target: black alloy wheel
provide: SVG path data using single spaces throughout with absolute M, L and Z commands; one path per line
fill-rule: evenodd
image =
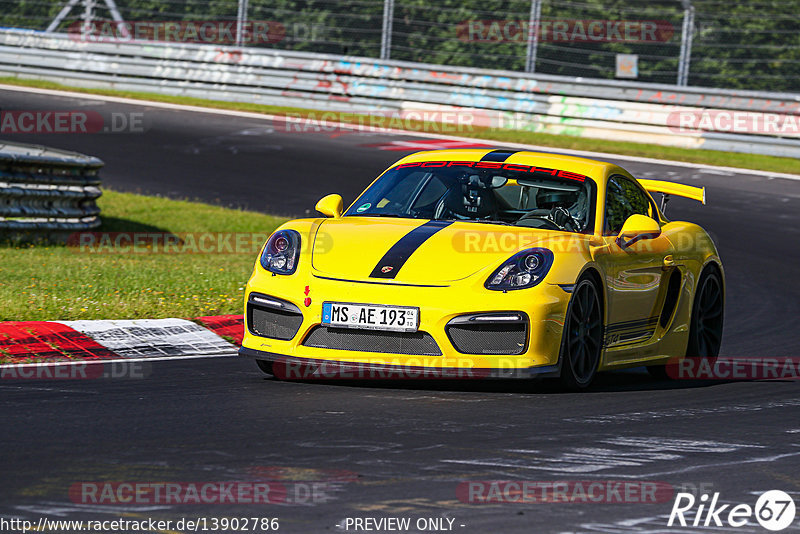
M 715 360 L 719 354 L 722 338 L 724 315 L 724 293 L 721 277 L 715 268 L 711 267 L 704 270 L 699 280 L 695 295 L 692 313 L 689 339 L 686 356 L 704 358 Z
M 568 389 L 575 390 L 581 390 L 587 388 L 593 380 L 596 374 L 602 352 L 603 330 L 602 308 L 597 288 L 593 281 L 587 278 L 579 282 L 576 286 L 568 307 L 561 352 L 562 369 L 561 374 L 561 380 Z

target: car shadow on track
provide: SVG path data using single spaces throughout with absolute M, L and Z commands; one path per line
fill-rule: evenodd
M 323 385 L 353 388 L 403 390 L 530 394 L 564 394 L 575 393 L 565 389 L 557 379 L 510 380 L 504 379 L 394 379 L 382 378 L 380 379 L 301 379 L 281 380 L 279 382 Z M 620 392 L 633 392 L 703 388 L 722 385 L 732 381 L 712 380 L 661 380 L 651 377 L 643 367 L 623 370 L 599 373 L 592 386 L 580 394 Z M 266 382 L 279 380 L 265 375 Z
M 101 215 L 101 219 L 102 223 L 100 227 L 97 231 L 102 232 L 120 232 L 143 233 L 168 233 L 165 229 L 149 224 L 122 218 Z

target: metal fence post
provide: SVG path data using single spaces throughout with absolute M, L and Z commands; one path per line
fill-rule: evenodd
M 394 0 L 384 0 L 383 24 L 382 31 L 381 48 L 380 59 L 385 60 L 390 59 L 391 53 L 392 31 L 392 27 L 394 11 Z
M 690 0 L 681 0 L 684 8 L 684 16 L 682 28 L 681 45 L 678 69 L 677 86 L 685 86 L 688 84 L 689 69 L 691 58 L 691 54 L 693 35 L 695 9 Z
M 236 33 L 236 46 L 241 48 L 243 41 L 243 35 L 244 27 L 247 21 L 248 0 L 239 0 L 238 3 L 237 22 Z
M 81 32 L 84 37 L 91 35 L 92 31 L 92 27 L 94 14 L 95 4 L 95 0 L 84 0 L 84 12 L 82 17 L 83 21 L 82 28 L 82 32 Z
M 539 33 L 541 14 L 542 0 L 532 0 L 529 21 L 527 36 L 526 67 L 525 65 L 525 72 L 535 72 L 536 60 L 538 48 Z
M 64 20 L 74 6 L 76 6 L 80 0 L 70 0 L 62 9 L 50 24 L 45 31 L 49 33 L 56 31 L 61 22 Z
M 92 25 L 93 11 L 97 0 L 69 0 L 47 28 L 45 32 L 55 32 L 60 24 L 64 21 L 72 9 L 81 1 L 84 3 L 84 10 L 82 30 L 84 37 L 92 32 L 91 23 Z M 121 36 L 127 38 L 132 37 L 129 32 L 114 0 L 105 0 L 105 3 L 109 10 L 112 17 L 116 23 Z

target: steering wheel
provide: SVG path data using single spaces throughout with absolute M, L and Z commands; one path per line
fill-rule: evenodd
M 580 232 L 581 226 L 566 208 L 559 206 L 555 206 L 547 213 L 543 213 L 544 210 L 538 209 L 527 213 L 520 218 L 517 222 L 529 219 L 538 219 L 547 222 L 556 229 L 572 232 Z
M 578 232 L 582 229 L 581 226 L 567 209 L 558 205 L 557 207 L 553 207 L 550 213 L 550 218 L 554 223 L 565 231 Z
M 442 195 L 436 203 L 436 206 L 434 210 L 433 219 L 437 220 L 442 219 L 445 215 L 449 215 L 448 219 L 460 220 L 481 219 L 493 218 L 489 215 L 482 217 L 470 217 L 461 215 L 452 211 L 447 208 L 447 197 L 450 192 L 450 189 Z

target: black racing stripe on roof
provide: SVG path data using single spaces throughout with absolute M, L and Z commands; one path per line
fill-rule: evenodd
M 452 221 L 431 220 L 409 232 L 393 245 L 385 254 L 374 268 L 369 276 L 371 278 L 394 279 L 404 264 L 417 249 L 426 241 L 436 233 L 450 225 Z
M 511 150 L 497 149 L 499 150 L 494 150 L 486 154 L 480 161 L 500 162 L 504 162 L 509 157 L 514 154 L 520 151 L 516 150 Z

